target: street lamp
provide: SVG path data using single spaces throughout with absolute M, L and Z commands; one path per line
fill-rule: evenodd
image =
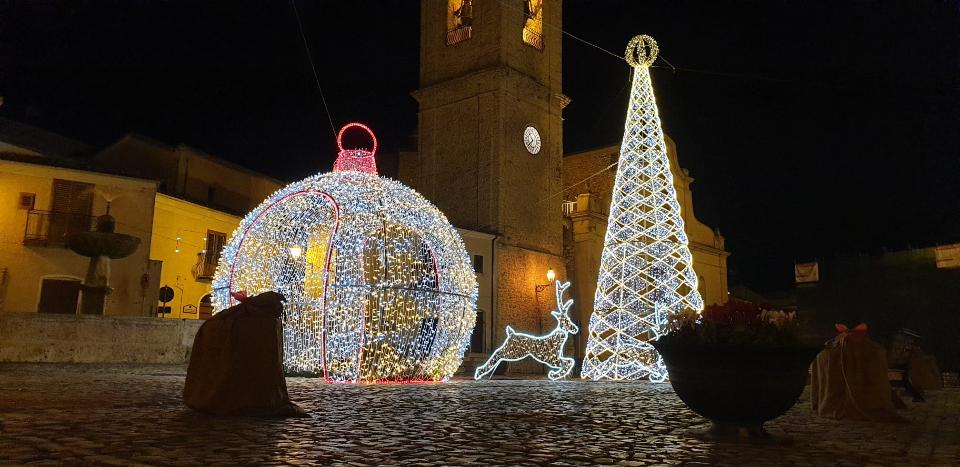
M 540 310 L 539 299 L 539 294 L 547 288 L 553 286 L 556 275 L 554 269 L 548 269 L 546 273 L 546 278 L 548 279 L 548 283 L 544 284 L 540 284 L 535 286 L 535 293 L 536 309 L 539 314 Z M 543 323 L 543 316 L 540 316 L 540 332 L 542 333 L 544 328 Z
M 548 280 L 548 284 L 536 285 L 535 288 L 536 294 L 541 292 L 548 287 L 553 286 L 556 275 L 554 269 L 547 269 L 546 276 Z

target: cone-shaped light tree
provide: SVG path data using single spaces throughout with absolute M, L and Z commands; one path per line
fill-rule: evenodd
M 687 310 L 702 310 L 703 303 L 697 289 L 697 277 L 692 267 L 692 259 L 672 175 L 650 77 L 649 68 L 658 53 L 657 43 L 650 37 L 643 35 L 633 38 L 627 46 L 626 59 L 633 68 L 632 87 L 602 255 L 593 311 L 589 323 L 589 337 L 581 374 L 583 378 L 625 380 L 635 379 L 666 380 L 667 373 L 660 357 L 648 342 L 657 339 L 665 329 L 669 315 Z

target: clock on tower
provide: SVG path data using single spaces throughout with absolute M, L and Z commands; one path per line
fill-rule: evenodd
M 539 154 L 541 147 L 541 139 L 539 133 L 535 127 L 531 126 L 527 126 L 524 131 L 523 138 L 524 145 L 529 153 L 534 155 Z

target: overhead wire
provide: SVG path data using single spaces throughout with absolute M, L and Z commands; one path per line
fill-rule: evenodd
M 556 197 L 564 194 L 568 190 L 583 183 L 612 169 L 618 165 L 619 161 L 615 161 L 609 165 L 577 182 L 562 188 L 559 192 L 553 194 L 547 197 L 541 199 L 536 203 L 539 204 L 548 201 Z
M 656 57 L 667 65 L 654 65 L 650 68 L 668 69 L 675 74 L 679 72 L 738 78 L 745 78 L 781 82 L 794 82 L 795 80 L 785 79 L 753 74 L 727 72 L 681 67 L 675 65 L 661 53 Z M 316 69 L 305 35 L 299 13 L 296 4 L 296 0 L 291 0 L 297 21 L 299 30 L 311 67 L 334 137 L 336 137 L 336 131 L 331 114 L 327 105 Z M 550 22 L 543 20 L 542 24 L 578 42 L 598 50 L 607 55 L 621 60 L 625 60 L 624 56 L 566 30 Z M 566 191 L 587 181 L 615 167 L 618 163 L 614 163 L 591 175 L 568 186 L 562 187 L 560 191 L 539 200 L 538 204 L 563 195 Z M 521 7 L 516 6 L 503 0 L 497 0 L 502 6 L 523 12 Z M 467 172 L 476 171 L 471 167 Z
M 298 26 L 298 28 L 314 78 L 320 94 L 321 100 L 327 116 L 334 140 L 336 140 L 337 132 L 328 106 L 320 82 L 316 68 L 303 28 L 302 23 L 296 4 L 296 0 L 291 0 L 291 4 L 293 8 Z

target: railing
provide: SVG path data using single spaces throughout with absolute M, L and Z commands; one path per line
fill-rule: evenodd
M 563 215 L 567 217 L 572 216 L 577 210 L 577 201 L 562 201 L 562 209 Z
M 538 33 L 524 27 L 523 32 L 523 41 L 539 50 L 543 50 L 543 40 L 541 34 Z
M 192 271 L 195 280 L 200 281 L 210 281 L 215 274 L 217 266 L 217 258 L 209 258 L 205 252 L 198 253 L 198 260 L 195 264 Z
M 602 216 L 606 213 L 597 205 L 600 200 L 597 196 L 590 193 L 582 193 L 577 195 L 576 200 L 564 200 L 562 203 L 562 212 L 564 217 L 574 217 L 579 214 L 585 214 L 589 213 Z
M 448 31 L 446 37 L 446 44 L 449 45 L 455 44 L 469 39 L 472 37 L 472 26 L 465 26 L 457 28 Z
M 95 225 L 95 217 L 84 214 L 51 211 L 28 210 L 23 243 L 29 246 L 46 246 L 65 247 L 66 238 L 69 234 L 88 231 L 92 230 Z

